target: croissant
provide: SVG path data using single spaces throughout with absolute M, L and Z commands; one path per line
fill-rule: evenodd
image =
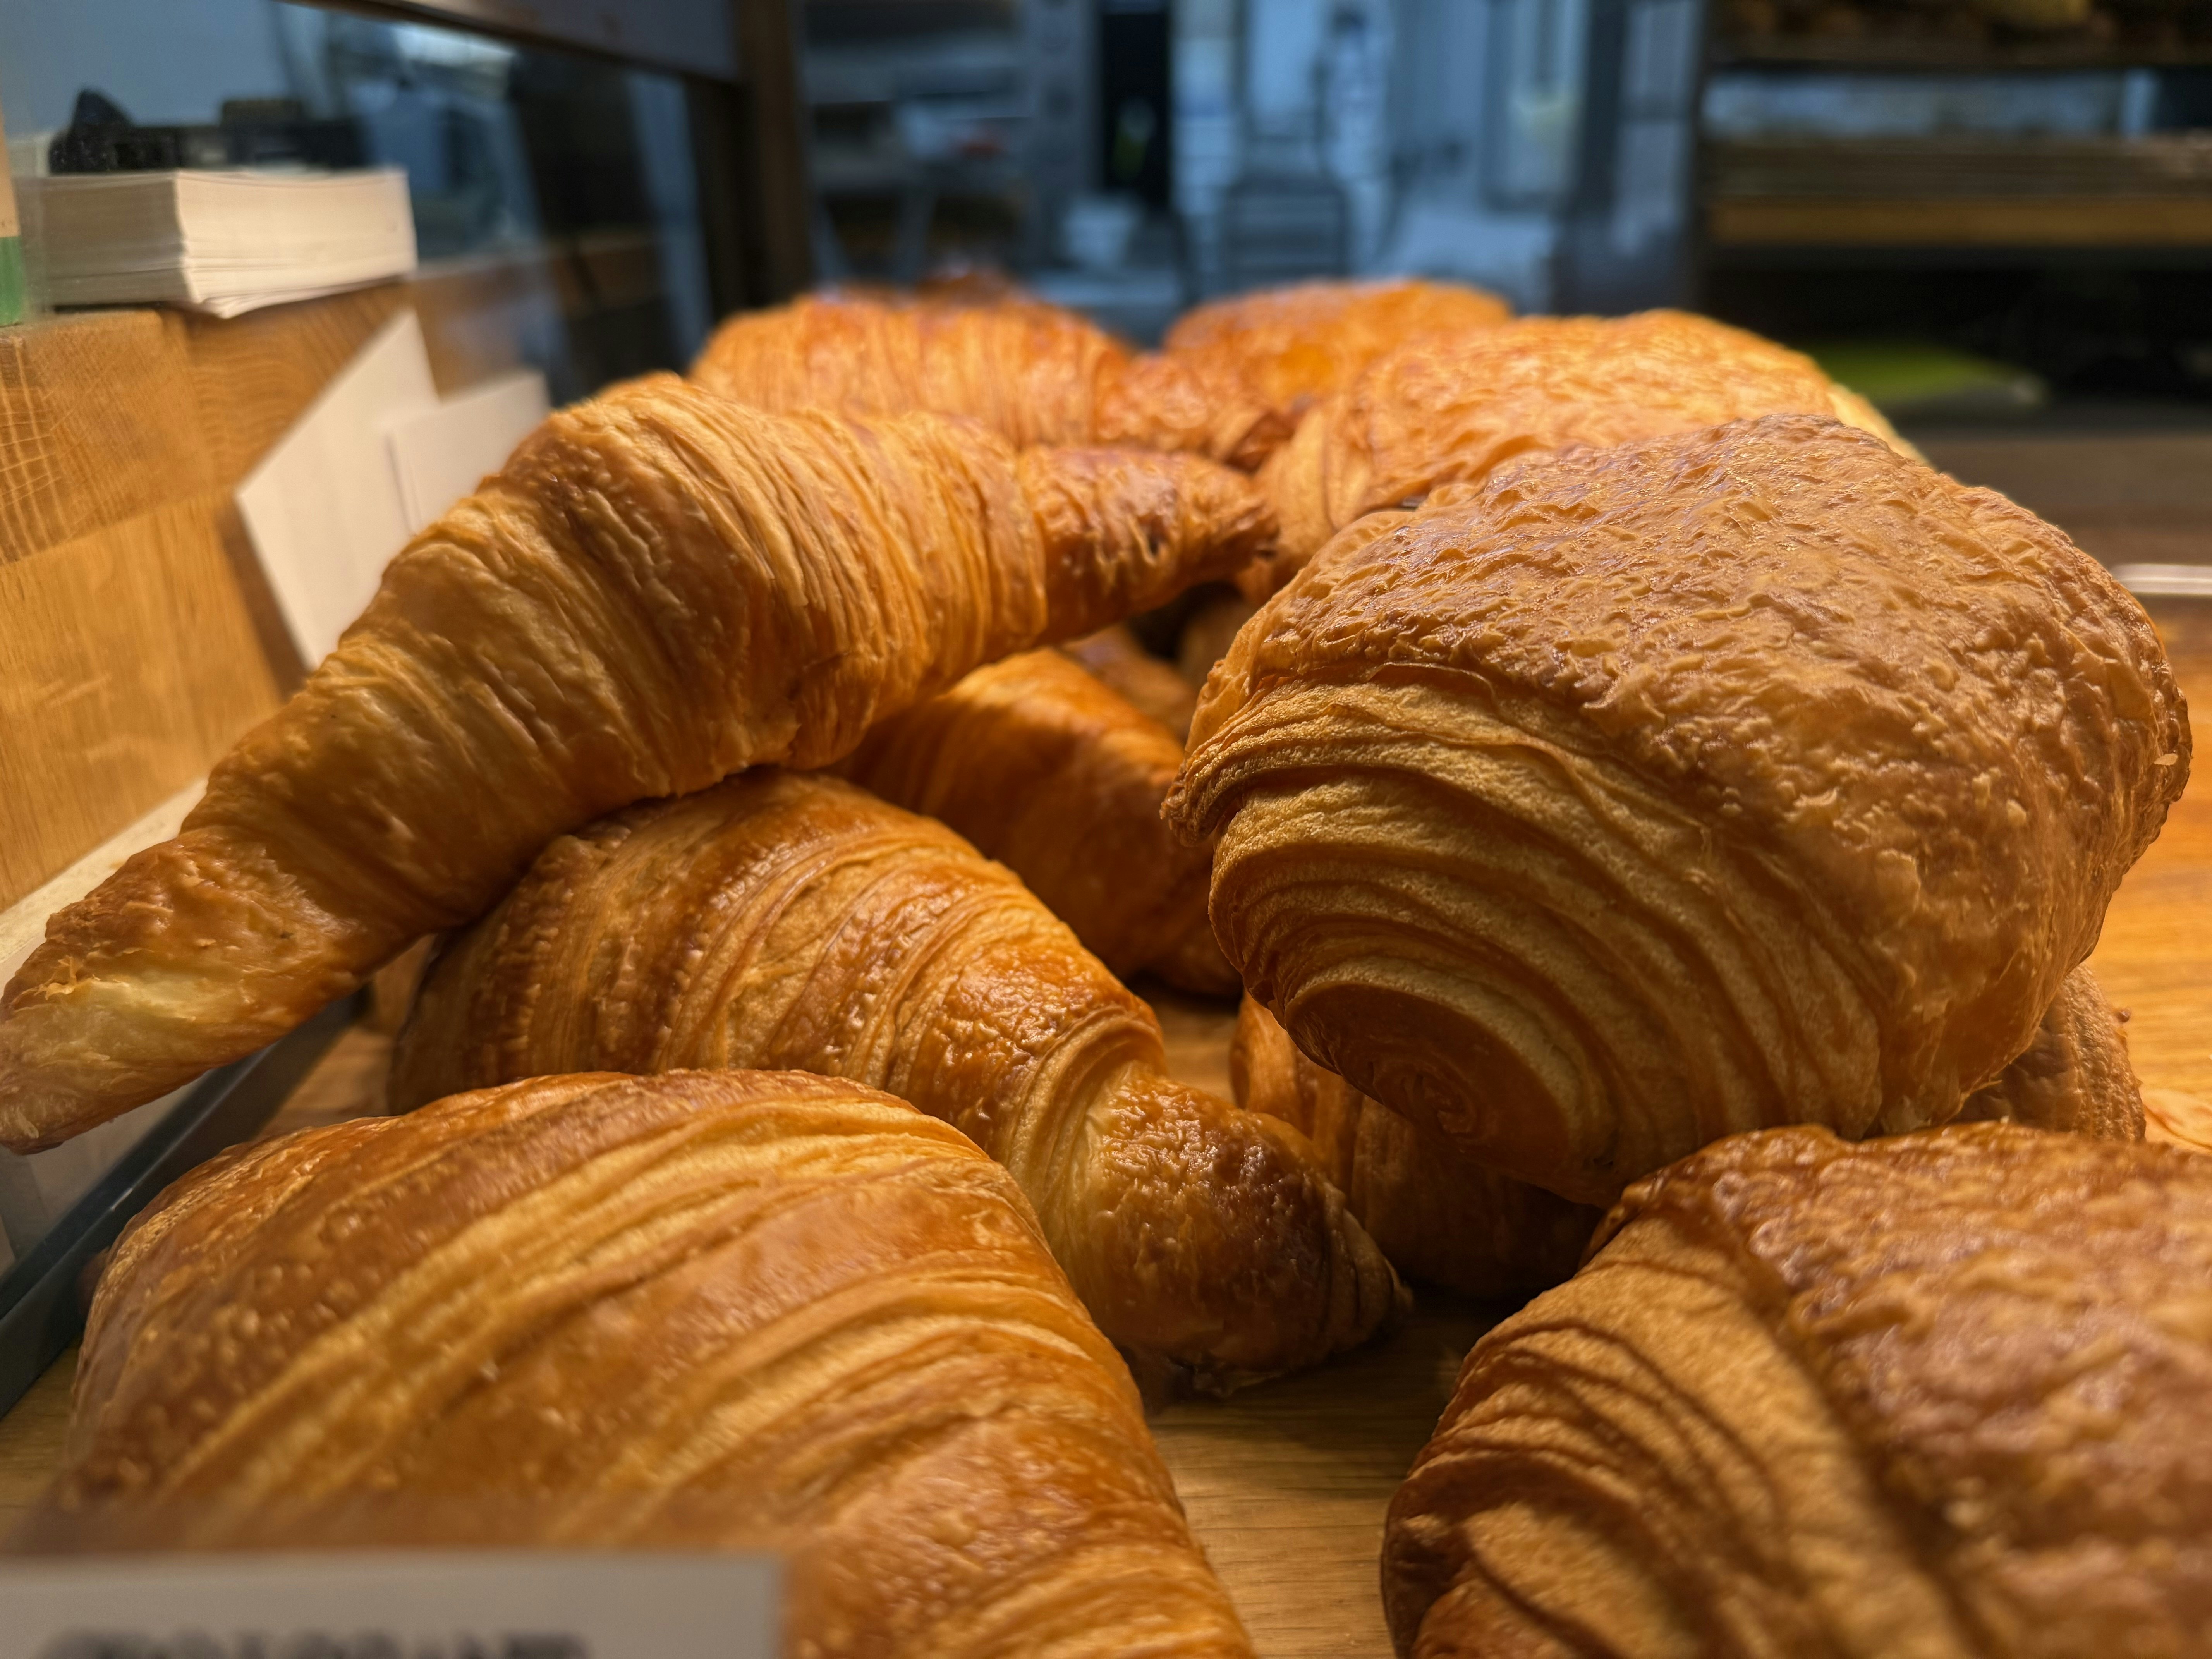
M 497 475 L 398 555 L 368 609 L 294 699 L 220 761 L 179 837 L 138 855 L 86 900 L 62 912 L 0 1000 L 0 1141 L 20 1151 L 51 1144 L 280 1036 L 419 935 L 481 913 L 553 836 L 630 801 L 697 788 L 757 761 L 818 766 L 842 757 L 876 720 L 943 690 L 980 663 L 1056 638 L 1079 636 L 1242 562 L 1269 533 L 1266 513 L 1244 481 L 1199 459 L 1101 451 L 1014 451 L 973 425 L 921 415 L 872 424 L 761 414 L 662 375 L 553 416 Z
M 951 690 L 874 728 L 840 772 L 885 800 L 945 822 L 982 853 L 1008 866 L 1118 978 L 1148 969 L 1172 985 L 1207 994 L 1235 994 L 1240 983 L 1215 941 L 1206 912 L 1211 850 L 1183 846 L 1160 817 L 1160 805 L 1183 762 L 1182 746 L 1172 733 L 1079 666 L 1051 650 L 1020 654 L 974 672 Z
M 1469 1353 L 1450 1407 L 1388 1510 L 1382 1564 L 1385 1611 L 1401 1656 L 1824 1656 L 1847 1659 L 2091 1659 L 2092 1655 L 2202 1655 L 2212 1625 L 2212 1468 L 2202 1419 L 2212 1382 L 2212 1161 L 2183 1152 L 1987 1123 L 1850 1146 L 1819 1127 L 1775 1129 L 1725 1141 L 1631 1188 L 1583 1272 L 1489 1332 Z
M 1604 1213 L 1483 1168 L 1378 1105 L 1298 1052 L 1278 1021 L 1249 996 L 1242 1005 L 1231 1051 L 1231 1087 L 1238 1106 L 1289 1122 L 1312 1140 L 1329 1178 L 1345 1195 L 1347 1207 L 1395 1268 L 1407 1277 L 1481 1298 L 1523 1298 L 1570 1278 Z
M 696 383 L 725 396 L 782 413 L 817 407 L 865 418 L 924 410 L 971 416 L 1018 446 L 1109 444 L 1198 452 L 1256 465 L 1243 451 L 1255 413 L 1232 405 L 1224 410 L 1182 363 L 1156 356 L 1140 357 L 1083 318 L 1024 295 L 978 301 L 962 295 L 942 301 L 848 293 L 805 296 L 786 306 L 732 316 L 711 337 L 690 370 Z
M 1300 1053 L 1273 1015 L 1248 995 L 1241 1006 L 1230 1054 L 1233 1097 L 1238 1106 L 1290 1122 L 1310 1138 L 1352 1214 L 1401 1274 L 1479 1297 L 1527 1297 L 1571 1276 L 1603 1213 L 1483 1168 L 1422 1133 Z M 2126 1141 L 2145 1139 L 2146 1108 L 2127 1054 L 2124 1029 L 2086 964 L 2069 975 L 2027 1048 L 1966 1103 L 1958 1121 L 2006 1120 L 2037 1127 Z
M 1197 688 L 1174 665 L 1150 653 L 1126 624 L 1116 624 L 1097 633 L 1060 646 L 1059 650 L 1140 711 L 1170 730 L 1180 745 L 1195 708 Z
M 2142 1140 L 2146 1133 L 2146 1104 L 2128 1053 L 2124 1026 L 2086 963 L 2067 975 L 2057 998 L 2046 1011 L 2029 1046 L 1992 1081 L 1968 1097 L 1958 1121 L 2009 1120 L 2031 1127 L 2121 1140 Z
M 1504 460 L 1531 453 L 1607 446 L 1774 413 L 1828 413 L 1903 447 L 1873 407 L 1830 381 L 1810 359 L 1742 331 L 1686 313 L 1656 311 L 1621 319 L 1533 317 L 1486 329 L 1417 340 L 1376 361 L 1346 390 L 1316 407 L 1261 471 L 1261 482 L 1282 520 L 1279 550 L 1239 575 L 1250 597 L 1259 599 L 1287 580 L 1339 530 L 1371 512 L 1418 501 L 1446 483 L 1478 483 Z
M 1966 489 L 1867 435 L 1819 416 L 1783 416 L 1614 447 L 1528 460 L 1373 538 L 1350 533 L 1254 617 L 1209 683 L 1167 811 L 1182 834 L 1215 847 L 1210 912 L 1224 952 L 1307 1054 L 1475 1160 L 1581 1202 L 1609 1202 L 1626 1183 L 1725 1134 L 1793 1121 L 1824 1123 L 1850 1139 L 1941 1123 L 2029 1044 L 2068 973 L 2089 952 L 2118 881 L 2156 834 L 2188 773 L 2187 712 L 2156 635 L 2136 601 L 2057 531 L 1991 492 Z
M 940 825 L 892 807 L 838 780 L 761 769 L 690 797 L 637 807 L 551 844 L 499 908 L 447 944 L 430 972 L 395 1049 L 389 1095 L 397 1110 L 457 1091 L 539 1074 L 602 1068 L 641 1073 L 694 1066 L 803 1068 L 884 1089 L 960 1128 L 1014 1173 L 1077 1291 L 1109 1337 L 1164 1375 L 1212 1389 L 1314 1363 L 1370 1335 L 1395 1305 L 1391 1272 L 1302 1146 L 1261 1119 L 1167 1078 L 1158 1023 L 1016 879 Z
M 1250 406 L 1251 443 L 1238 463 L 1256 465 L 1295 428 L 1297 419 L 1314 402 L 1344 389 L 1376 359 L 1422 335 L 1491 328 L 1512 318 L 1511 307 L 1487 292 L 1454 283 L 1403 278 L 1391 281 L 1316 282 L 1245 293 L 1195 307 L 1171 326 L 1163 343 L 1164 354 L 1187 367 L 1222 403 L 1241 396 Z
M 1188 1530 L 1126 1370 L 1069 1294 L 1013 1182 L 955 1132 L 874 1091 L 795 1073 L 553 1078 L 451 1099 L 404 1118 L 358 1120 L 239 1150 L 185 1176 L 125 1234 L 100 1287 L 80 1367 L 66 1466 L 33 1530 L 88 1543 L 229 1547 L 451 1544 L 778 1551 L 784 1559 L 785 1651 L 795 1655 L 1250 1655 L 1231 1603 Z

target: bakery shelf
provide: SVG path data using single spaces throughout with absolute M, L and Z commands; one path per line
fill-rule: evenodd
M 1757 246 L 1924 248 L 2102 248 L 2212 250 L 2212 194 L 2202 196 L 1909 197 L 1858 198 L 1816 196 L 1711 198 L 1705 204 L 1707 235 L 1715 247 Z
M 2138 68 L 2212 68 L 2212 42 L 2165 45 L 2070 38 L 1996 41 L 1886 36 L 1832 38 L 1778 35 L 1764 39 L 1716 39 L 1707 59 L 1714 69 L 1784 69 L 1948 72 L 2118 70 Z

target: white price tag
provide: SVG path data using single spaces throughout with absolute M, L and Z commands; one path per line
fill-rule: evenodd
M 778 1570 L 773 1559 L 754 1556 L 623 1553 L 380 1553 L 21 1559 L 0 1567 L 0 1659 L 775 1659 L 779 1651 Z

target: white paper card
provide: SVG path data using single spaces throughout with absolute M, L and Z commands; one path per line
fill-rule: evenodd
M 550 414 L 550 400 L 544 376 L 534 370 L 522 370 L 482 383 L 431 410 L 404 416 L 386 429 L 410 534 L 419 532 L 475 489 L 485 476 L 500 470 L 516 447 Z
M 396 422 L 436 410 L 439 403 L 419 322 L 412 308 L 400 312 L 368 343 L 242 483 L 237 497 L 246 525 L 301 659 L 311 668 L 320 662 L 374 596 L 385 566 L 410 538 L 410 524 L 385 434 Z
M 164 1556 L 25 1561 L 0 1569 L 0 1659 L 145 1659 L 156 1655 L 212 1659 L 775 1659 L 780 1648 L 776 1563 L 758 1556 L 564 1553 L 390 1553 Z

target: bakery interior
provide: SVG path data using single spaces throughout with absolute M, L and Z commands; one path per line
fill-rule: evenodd
M 2212 1656 L 2212 812 L 2191 788 L 2191 695 L 2212 699 L 2212 4 L 2160 0 L 0 0 L 0 1652 L 838 1656 Z

